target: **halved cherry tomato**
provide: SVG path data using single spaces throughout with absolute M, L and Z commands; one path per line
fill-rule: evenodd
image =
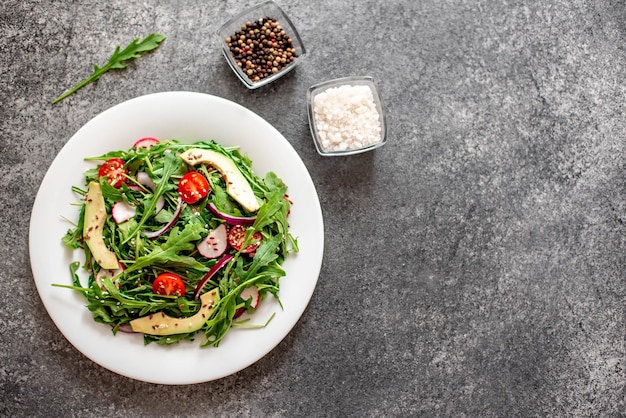
M 200 172 L 192 171 L 185 174 L 179 182 L 178 185 L 178 191 L 179 195 L 184 202 L 190 204 L 196 203 L 207 196 L 210 189 L 208 181 Z
M 242 249 L 241 248 L 244 242 L 246 231 L 245 227 L 241 225 L 235 225 L 230 228 L 228 235 L 228 242 L 232 248 L 243 253 L 251 253 L 255 251 L 260 244 L 262 237 L 261 233 L 257 231 L 252 235 L 252 239 L 249 245 Z
M 153 283 L 153 293 L 163 295 L 168 295 L 183 296 L 185 293 L 185 285 L 182 279 L 177 275 L 173 273 L 166 272 L 161 274 L 156 277 Z
M 113 186 L 113 187 L 118 188 L 127 180 L 126 176 L 128 172 L 124 166 L 124 161 L 119 158 L 111 158 L 103 163 L 98 170 L 98 177 L 107 177 L 107 182 Z

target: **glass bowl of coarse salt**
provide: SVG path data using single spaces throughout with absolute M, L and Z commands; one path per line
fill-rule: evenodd
M 377 85 L 373 78 L 368 76 L 355 76 L 331 80 L 311 86 L 307 92 L 307 108 L 310 127 L 315 146 L 319 154 L 325 156 L 343 156 L 356 154 L 372 150 L 380 147 L 386 143 L 386 129 L 384 109 Z
M 218 31 L 222 52 L 228 64 L 243 84 L 250 89 L 255 89 L 270 83 L 292 70 L 306 56 L 306 51 L 301 39 L 294 25 L 282 9 L 274 1 L 270 0 L 258 4 L 245 10 L 234 16 L 221 26 Z

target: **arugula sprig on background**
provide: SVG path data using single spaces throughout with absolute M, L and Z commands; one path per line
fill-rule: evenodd
M 166 39 L 164 35 L 152 33 L 142 40 L 138 38 L 134 39 L 131 43 L 122 50 L 119 44 L 113 54 L 105 65 L 101 67 L 95 64 L 94 65 L 93 73 L 87 78 L 82 81 L 69 90 L 52 101 L 52 105 L 71 95 L 89 83 L 97 81 L 103 74 L 112 69 L 126 69 L 126 61 L 140 57 L 142 53 L 148 52 L 157 48 L 162 41 Z

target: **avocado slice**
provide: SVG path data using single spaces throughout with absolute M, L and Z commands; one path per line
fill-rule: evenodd
M 200 296 L 201 306 L 200 310 L 192 316 L 184 318 L 175 318 L 168 315 L 163 312 L 159 312 L 135 319 L 129 322 L 133 331 L 151 335 L 157 335 L 161 336 L 194 332 L 200 329 L 211 315 L 215 306 L 219 300 L 219 290 L 216 288 Z
M 252 189 L 248 182 L 231 159 L 217 151 L 198 149 L 193 148 L 188 150 L 181 154 L 181 158 L 188 164 L 192 166 L 203 163 L 209 164 L 216 169 L 224 176 L 226 183 L 226 192 L 245 209 L 250 212 L 254 212 L 258 210 L 260 206 Z
M 83 237 L 97 263 L 104 269 L 117 269 L 119 265 L 116 254 L 108 249 L 103 239 L 102 231 L 106 220 L 106 211 L 105 204 L 100 185 L 97 181 L 90 182 L 85 202 Z

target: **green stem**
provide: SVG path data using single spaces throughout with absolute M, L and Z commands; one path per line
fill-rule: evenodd
M 96 71 L 89 77 L 85 79 L 79 83 L 70 90 L 53 100 L 51 103 L 54 104 L 60 101 L 73 94 L 88 84 L 97 81 L 100 77 L 103 74 L 110 69 L 110 64 L 108 63 L 102 67 L 97 71 Z

